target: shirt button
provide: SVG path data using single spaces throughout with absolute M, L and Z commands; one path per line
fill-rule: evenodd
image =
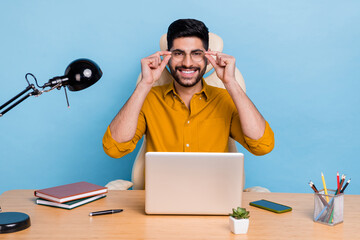
M 200 96 L 200 101 L 202 99 Z
M 190 124 L 190 121 L 187 121 L 187 124 Z
M 186 147 L 189 147 L 189 144 L 186 144 Z

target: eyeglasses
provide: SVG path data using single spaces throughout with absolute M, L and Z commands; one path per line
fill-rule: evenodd
M 193 50 L 195 51 L 191 51 L 190 55 L 192 60 L 195 62 L 200 62 L 204 60 L 205 52 L 201 50 Z M 178 50 L 174 50 L 171 55 L 173 60 L 176 61 L 183 61 L 185 59 L 186 53 L 184 51 Z

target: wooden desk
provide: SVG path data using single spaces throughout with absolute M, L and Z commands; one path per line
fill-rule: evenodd
M 229 229 L 227 216 L 152 216 L 144 214 L 144 191 L 110 191 L 107 197 L 72 210 L 68 210 L 36 205 L 32 190 L 14 190 L 3 193 L 0 197 L 0 201 L 3 211 L 18 211 L 26 213 L 30 216 L 32 224 L 30 228 L 16 233 L 0 234 L 0 239 L 123 239 L 225 239 L 254 239 L 258 240 L 265 239 L 269 240 L 294 239 L 337 239 L 360 239 L 360 195 L 345 195 L 345 202 L 344 223 L 332 227 L 313 222 L 313 194 L 277 193 L 244 193 L 243 203 L 250 211 L 250 227 L 247 235 L 233 235 Z M 263 198 L 291 206 L 294 211 L 282 214 L 277 214 L 249 206 L 250 201 L 258 200 Z M 118 214 L 89 217 L 89 212 L 115 208 L 123 208 L 124 212 Z

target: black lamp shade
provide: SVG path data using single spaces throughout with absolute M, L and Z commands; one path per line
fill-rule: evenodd
M 88 59 L 77 59 L 69 64 L 65 71 L 65 76 L 69 79 L 67 83 L 67 86 L 70 91 L 77 91 L 82 90 L 92 85 L 98 81 L 102 76 L 102 72 L 99 66 L 94 62 Z

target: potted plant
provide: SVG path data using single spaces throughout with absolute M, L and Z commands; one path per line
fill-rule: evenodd
M 231 231 L 235 234 L 246 234 L 248 230 L 249 224 L 249 211 L 245 211 L 247 210 L 244 208 L 238 207 L 235 209 L 234 207 L 232 210 L 233 212 L 229 214 L 229 222 Z

